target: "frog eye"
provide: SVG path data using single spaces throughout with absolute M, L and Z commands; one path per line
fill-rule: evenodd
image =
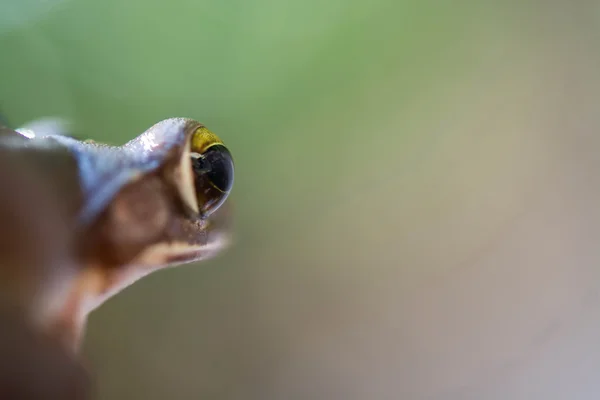
M 204 127 L 200 127 L 192 134 L 190 151 L 191 163 L 195 192 L 200 214 L 206 217 L 219 208 L 226 200 L 233 185 L 234 177 L 234 163 L 230 152 L 216 135 Z

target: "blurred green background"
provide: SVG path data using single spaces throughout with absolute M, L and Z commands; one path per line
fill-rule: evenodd
M 14 126 L 45 115 L 70 118 L 80 133 L 98 140 L 120 145 L 159 120 L 176 115 L 200 119 L 227 142 L 236 160 L 236 243 L 227 253 L 205 264 L 158 272 L 123 292 L 92 314 L 84 352 L 97 376 L 97 399 L 598 399 L 600 381 L 595 376 L 600 366 L 600 303 L 599 126 L 600 8 L 592 2 L 307 1 L 0 0 L 0 109 Z

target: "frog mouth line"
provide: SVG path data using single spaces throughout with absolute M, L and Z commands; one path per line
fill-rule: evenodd
M 181 253 L 169 256 L 166 257 L 164 261 L 167 267 L 175 264 L 179 265 L 191 263 L 206 258 L 210 256 L 211 250 L 200 250 L 190 251 L 185 253 Z
M 211 258 L 217 254 L 226 246 L 230 243 L 231 239 L 228 234 L 221 234 L 215 236 L 210 242 L 200 245 L 190 245 L 189 243 L 175 242 L 168 243 L 168 242 L 159 243 L 147 249 L 135 259 L 131 263 L 131 265 L 136 265 L 142 268 L 148 268 L 150 271 L 182 264 L 186 264 L 205 260 Z
M 213 257 L 220 252 L 221 249 L 229 244 L 230 238 L 226 235 L 221 235 L 218 239 L 206 245 L 198 247 L 191 247 L 187 250 L 181 251 L 176 253 L 166 254 L 164 260 L 166 266 L 186 264 L 208 259 Z

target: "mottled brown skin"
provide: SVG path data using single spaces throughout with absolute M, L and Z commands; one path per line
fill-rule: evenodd
M 29 164 L 45 179 L 59 185 L 72 238 L 69 253 L 78 269 L 69 286 L 67 301 L 57 314 L 44 321 L 45 329 L 73 349 L 77 349 L 84 331 L 87 315 L 104 301 L 142 276 L 160 268 L 210 258 L 228 245 L 230 236 L 230 214 L 227 202 L 210 216 L 201 216 L 185 194 L 188 183 L 182 170 L 185 165 L 182 161 L 189 157 L 189 146 L 191 135 L 202 124 L 188 119 L 171 119 L 160 122 L 123 146 L 114 147 L 79 141 L 64 136 L 51 136 L 25 139 L 17 133 L 4 128 L 0 140 L 0 148 L 27 159 Z

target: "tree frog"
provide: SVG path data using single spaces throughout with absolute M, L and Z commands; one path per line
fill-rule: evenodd
M 114 146 L 79 140 L 64 134 L 59 126 L 45 123 L 14 130 L 0 125 L 0 149 L 23 160 L 34 169 L 37 177 L 57 187 L 70 235 L 69 254 L 75 265 L 75 272 L 66 285 L 66 295 L 60 301 L 52 298 L 46 300 L 55 303 L 51 312 L 44 315 L 43 328 L 74 350 L 79 348 L 89 313 L 108 299 L 142 277 L 161 268 L 208 259 L 227 247 L 231 240 L 231 213 L 228 199 L 234 180 L 234 162 L 230 152 L 221 139 L 201 123 L 187 118 L 170 118 L 157 123 L 122 146 Z

